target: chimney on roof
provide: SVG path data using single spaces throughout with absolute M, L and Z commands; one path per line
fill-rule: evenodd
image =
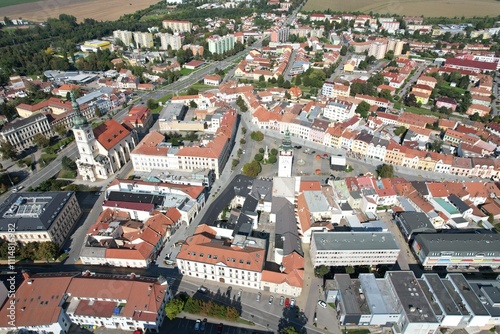
M 24 271 L 22 273 L 24 280 L 29 280 L 30 276 L 28 272 Z

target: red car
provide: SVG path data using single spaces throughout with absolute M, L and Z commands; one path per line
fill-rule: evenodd
M 286 298 L 285 303 L 285 307 L 287 307 L 287 309 L 290 305 L 290 299 L 288 298 Z

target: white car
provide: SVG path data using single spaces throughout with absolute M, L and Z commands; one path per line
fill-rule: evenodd
M 326 309 L 327 305 L 328 304 L 324 301 L 320 300 L 318 301 L 318 305 L 325 309 Z

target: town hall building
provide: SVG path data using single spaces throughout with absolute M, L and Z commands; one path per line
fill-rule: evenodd
M 76 162 L 79 173 L 83 179 L 94 182 L 99 179 L 106 179 L 116 172 L 130 160 L 130 153 L 135 147 L 138 141 L 136 131 L 124 123 L 120 124 L 115 119 L 108 120 L 94 129 L 88 122 L 86 118 L 81 114 L 79 106 L 72 94 L 71 96 L 73 109 L 76 114 L 73 120 L 73 125 L 72 129 L 74 134 L 79 153 L 79 158 Z

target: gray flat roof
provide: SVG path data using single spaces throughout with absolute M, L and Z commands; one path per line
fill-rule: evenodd
M 436 301 L 430 288 L 427 282 L 422 279 L 417 279 L 418 282 L 428 302 L 432 309 L 434 314 L 437 316 L 441 316 L 443 313 L 440 306 L 439 305 Z
M 337 284 L 338 289 L 341 296 L 344 308 L 346 314 L 371 314 L 370 309 L 365 298 L 360 295 L 361 282 L 356 279 L 351 279 L 348 274 L 336 274 L 334 278 Z
M 422 275 L 422 279 L 426 282 L 433 294 L 433 296 L 439 304 L 444 311 L 446 315 L 462 315 L 462 313 L 449 293 L 438 274 L 432 273 L 427 273 Z
M 75 192 L 67 191 L 64 192 L 26 192 L 11 194 L 4 202 L 0 204 L 0 231 L 7 231 L 10 223 L 16 225 L 16 231 L 30 231 L 35 232 L 47 231 Z
M 452 282 L 455 289 L 462 297 L 465 301 L 472 311 L 474 315 L 489 315 L 489 313 L 483 305 L 481 301 L 472 290 L 471 286 L 469 284 L 466 280 L 463 274 L 457 274 L 447 274 L 447 279 Z
M 313 233 L 313 242 L 315 243 L 318 250 L 400 250 L 392 233 L 388 232 L 359 232 L 349 231 L 347 232 L 319 232 Z
M 480 299 L 484 306 L 492 317 L 500 317 L 500 290 L 496 286 L 488 285 L 483 285 L 476 283 L 469 283 L 471 287 L 475 293 Z
M 360 274 L 358 278 L 361 283 L 362 289 L 372 314 L 396 314 L 400 313 L 400 308 L 398 307 L 398 303 L 395 296 L 387 285 L 385 280 L 375 278 L 374 274 Z
M 465 307 L 461 298 L 461 297 L 455 290 L 452 282 L 446 279 L 445 278 L 442 282 L 450 296 L 459 310 L 462 315 L 470 315 L 470 313 Z
M 434 252 L 452 251 L 455 252 L 483 252 L 494 253 L 494 256 L 500 256 L 500 234 L 487 234 L 465 233 L 431 233 L 429 234 L 420 234 L 415 237 L 415 243 L 417 241 L 425 255 Z
M 435 316 L 430 305 L 425 296 L 413 272 L 409 271 L 393 271 L 386 274 L 394 289 L 401 303 L 403 309 L 410 323 L 439 323 Z
M 415 232 L 434 232 L 436 231 L 433 226 L 426 214 L 421 212 L 403 212 L 399 214 L 399 219 L 406 230 L 411 234 Z

